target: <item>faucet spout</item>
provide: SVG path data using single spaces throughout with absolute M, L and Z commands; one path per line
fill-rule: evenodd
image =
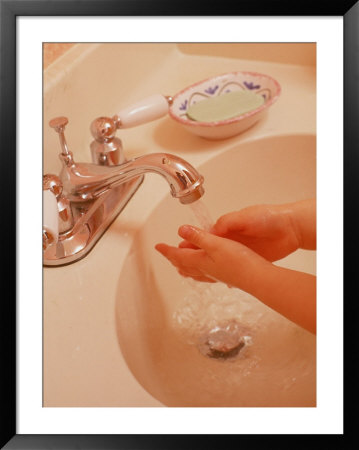
M 199 198 L 204 194 L 203 183 L 203 176 L 198 173 L 196 169 L 183 159 L 175 155 L 164 153 L 153 153 L 138 157 L 116 166 L 102 166 L 94 164 L 84 163 L 75 163 L 71 157 L 60 155 L 64 164 L 61 176 L 64 189 L 70 199 L 74 201 L 86 201 L 95 199 L 105 192 L 121 184 L 129 181 L 146 173 L 157 173 L 166 179 L 170 187 L 172 196 L 179 199 L 184 204 L 193 202 Z

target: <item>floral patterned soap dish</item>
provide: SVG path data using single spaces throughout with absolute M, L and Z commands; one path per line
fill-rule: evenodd
M 185 89 L 174 96 L 172 104 L 169 109 L 169 113 L 172 118 L 183 125 L 186 129 L 200 136 L 212 139 L 220 139 L 230 137 L 238 134 L 249 128 L 261 118 L 263 114 L 279 97 L 281 90 L 279 83 L 274 79 L 266 75 L 250 72 L 233 72 L 214 77 L 197 83 Z M 186 113 L 191 105 L 196 102 L 239 90 L 249 90 L 256 94 L 263 97 L 264 102 L 261 106 L 246 113 L 229 119 L 211 122 L 200 122 L 192 120 L 188 117 Z
M 184 126 L 190 132 L 208 139 L 222 139 L 234 136 L 241 133 L 256 123 L 268 109 L 279 97 L 281 90 L 279 83 L 270 76 L 252 72 L 231 72 L 200 81 L 186 88 L 172 97 L 167 97 L 157 94 L 120 111 L 117 116 L 119 128 L 126 128 L 134 126 L 162 117 L 168 113 L 172 119 Z M 191 119 L 187 112 L 195 104 L 204 100 L 241 90 L 249 91 L 263 98 L 259 106 L 244 113 L 224 120 L 210 121 L 206 122 Z

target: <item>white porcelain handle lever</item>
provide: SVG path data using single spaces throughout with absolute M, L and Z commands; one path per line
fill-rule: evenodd
M 43 191 L 43 237 L 46 241 L 46 245 L 58 242 L 59 226 L 59 214 L 57 200 L 55 195 L 48 189 Z
M 119 111 L 117 115 L 120 123 L 119 128 L 129 128 L 155 120 L 165 116 L 168 112 L 170 97 L 169 98 L 160 94 L 155 94 Z

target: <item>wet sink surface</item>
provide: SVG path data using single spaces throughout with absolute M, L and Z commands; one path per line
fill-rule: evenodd
M 170 264 L 153 249 L 157 242 L 176 244 L 181 240 L 177 235 L 178 226 L 185 223 L 197 224 L 190 207 L 180 204 L 167 196 L 152 213 L 145 225 L 136 235 L 118 279 L 116 299 L 116 329 L 121 351 L 130 370 L 141 385 L 154 397 L 167 406 L 315 406 L 316 398 L 316 340 L 314 336 L 279 315 L 249 295 L 237 289 L 231 289 L 221 283 L 212 284 L 198 283 L 182 278 Z M 260 203 L 284 203 L 314 197 L 316 189 L 316 166 L 315 135 L 289 135 L 264 138 L 241 144 L 216 156 L 198 168 L 205 178 L 205 194 L 202 201 L 214 219 L 225 213 Z M 233 330 L 241 343 L 235 352 L 224 357 L 220 352 L 205 356 L 212 330 Z M 276 264 L 315 274 L 315 252 L 298 251 Z

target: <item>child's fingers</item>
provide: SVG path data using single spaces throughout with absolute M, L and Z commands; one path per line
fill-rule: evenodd
M 184 277 L 193 279 L 196 281 L 207 282 L 211 283 L 215 283 L 217 281 L 204 275 L 192 275 L 190 274 L 185 271 L 178 269 L 178 273 Z
M 185 225 L 180 227 L 178 232 L 180 236 L 195 246 L 204 250 L 210 253 L 216 250 L 220 246 L 220 242 L 218 237 L 208 232 L 189 225 Z
M 160 243 L 155 246 L 155 249 L 161 253 L 161 254 L 172 262 L 174 263 L 177 259 L 176 257 L 177 253 L 175 248 L 166 244 L 162 243 Z
M 191 275 L 199 276 L 203 274 L 198 268 L 202 266 L 204 254 L 196 250 L 188 248 L 179 248 L 160 243 L 155 246 L 156 250 L 160 252 L 164 256 L 175 266 L 179 269 L 183 270 L 188 273 L 189 271 Z
M 180 242 L 178 246 L 180 248 L 185 248 L 198 249 L 198 247 L 191 243 L 186 240 L 184 240 Z
M 245 215 L 240 212 L 233 212 L 224 215 L 220 217 L 212 228 L 211 232 L 217 235 L 222 236 L 229 232 L 234 230 L 238 232 L 245 229 L 246 222 Z

